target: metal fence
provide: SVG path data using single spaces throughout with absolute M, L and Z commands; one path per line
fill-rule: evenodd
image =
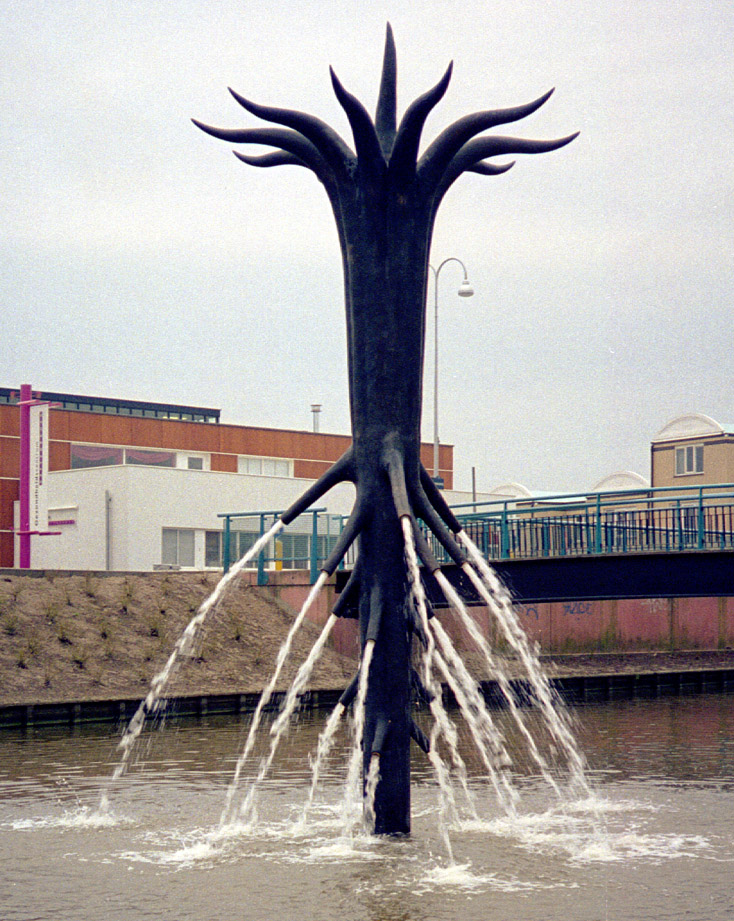
M 305 513 L 295 522 L 272 538 L 261 552 L 249 562 L 248 568 L 257 570 L 257 583 L 264 586 L 268 581 L 268 571 L 292 570 L 308 570 L 311 584 L 316 581 L 321 566 L 331 552 L 344 526 L 344 516 L 331 514 L 324 508 L 315 508 Z M 282 515 L 284 510 L 226 513 L 217 516 L 223 520 L 223 530 L 221 534 L 221 563 L 224 573 L 228 572 L 232 563 L 242 558 Z
M 612 493 L 568 494 L 538 498 L 510 499 L 452 507 L 463 527 L 487 559 L 532 558 L 695 550 L 734 550 L 734 484 L 716 484 L 707 486 L 650 488 Z M 319 508 L 309 510 L 288 528 L 278 534 L 249 565 L 258 572 L 258 584 L 267 584 L 269 570 L 295 569 L 308 570 L 312 584 L 344 528 L 345 517 Z M 225 573 L 281 516 L 282 510 L 220 514 L 225 525 L 221 534 L 221 562 Z M 432 534 L 425 532 L 438 561 L 449 562 L 446 553 Z M 339 568 L 352 567 L 356 553 L 354 545 Z
M 716 484 L 710 486 L 688 487 L 669 487 L 591 495 L 569 494 L 538 499 L 505 500 L 501 502 L 455 507 L 454 511 L 470 537 L 489 559 L 556 557 L 601 554 L 734 549 L 734 484 Z

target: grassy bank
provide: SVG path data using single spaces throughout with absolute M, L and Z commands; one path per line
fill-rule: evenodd
M 218 580 L 216 573 L 71 574 L 54 572 L 21 574 L 6 570 L 0 577 L 0 705 L 117 698 L 143 697 L 153 676 L 162 668 L 179 636 Z M 271 676 L 277 652 L 294 619 L 293 613 L 275 601 L 264 589 L 235 582 L 218 609 L 208 616 L 193 654 L 185 658 L 169 689 L 171 695 L 232 693 L 256 693 Z M 312 677 L 312 689 L 344 687 L 354 674 L 355 662 L 327 648 Z M 285 668 L 279 686 L 286 689 L 317 637 L 320 629 L 307 621 L 297 635 L 290 665 Z

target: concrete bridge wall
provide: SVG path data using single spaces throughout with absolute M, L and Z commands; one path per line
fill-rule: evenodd
M 664 651 L 679 650 L 712 650 L 734 648 L 734 555 L 730 552 L 684 553 L 503 561 L 495 566 L 513 591 L 522 624 L 532 641 L 538 642 L 543 653 Z M 306 572 L 271 572 L 269 588 L 279 600 L 295 610 L 301 607 L 309 588 Z M 357 654 L 357 634 L 355 621 L 339 621 L 334 631 L 334 644 L 339 651 L 352 655 Z M 311 618 L 318 623 L 324 623 L 347 574 L 338 572 L 336 582 L 320 597 Z M 482 606 L 472 605 L 469 610 L 493 642 L 502 645 L 490 615 Z M 448 612 L 442 614 L 460 648 L 471 648 L 471 643 Z M 449 566 L 446 572 L 450 579 L 456 575 Z

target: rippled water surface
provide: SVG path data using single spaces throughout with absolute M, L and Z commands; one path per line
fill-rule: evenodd
M 338 820 L 348 743 L 341 736 L 327 765 L 311 817 L 304 824 L 299 821 L 310 783 L 309 759 L 324 721 L 320 715 L 303 717 L 294 728 L 257 800 L 257 824 L 216 832 L 227 789 L 248 725 L 248 720 L 169 721 L 162 729 L 146 732 L 129 772 L 110 792 L 111 814 L 101 817 L 96 807 L 116 763 L 118 731 L 90 729 L 0 733 L 0 919 L 136 920 L 141 919 L 277 921 L 362 921 L 578 919 L 730 921 L 734 907 L 734 695 L 722 694 L 588 705 L 575 711 L 578 735 L 589 763 L 594 796 L 587 801 L 562 801 L 530 769 L 516 780 L 522 797 L 517 817 L 502 816 L 466 735 L 463 743 L 478 820 L 462 805 L 462 819 L 449 831 L 455 861 L 449 862 L 438 827 L 438 791 L 420 751 L 414 757 L 413 835 L 408 840 L 383 840 L 360 834 L 345 840 Z

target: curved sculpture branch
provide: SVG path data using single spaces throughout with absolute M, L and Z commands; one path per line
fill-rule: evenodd
M 264 155 L 252 156 L 241 153 L 237 151 L 232 151 L 239 160 L 248 165 L 262 168 L 266 168 L 285 165 L 294 165 L 309 168 L 307 164 L 301 159 L 293 154 L 284 151 L 280 151 Z
M 284 525 L 288 525 L 333 487 L 339 483 L 350 481 L 354 483 L 356 475 L 353 450 L 351 446 L 346 452 L 281 515 L 281 520 Z
M 297 131 L 281 128 L 230 129 L 213 127 L 192 118 L 193 124 L 204 132 L 218 139 L 238 144 L 244 143 L 274 147 L 291 154 L 303 162 L 325 184 L 334 181 L 334 173 L 316 147 Z
M 263 120 L 279 124 L 296 131 L 313 144 L 338 175 L 345 175 L 349 165 L 354 161 L 354 154 L 336 132 L 322 120 L 312 115 L 294 110 L 261 105 L 245 98 L 229 87 L 229 92 L 238 103 L 250 113 Z
M 418 168 L 419 174 L 429 182 L 438 182 L 440 178 L 453 159 L 466 143 L 479 134 L 494 127 L 523 119 L 537 110 L 548 100 L 555 90 L 551 89 L 540 97 L 528 104 L 510 108 L 478 112 L 460 118 L 442 132 L 429 147 L 421 159 Z
M 510 169 L 513 164 L 501 166 L 492 171 L 486 168 L 492 165 L 481 163 L 488 157 L 517 153 L 534 154 L 548 152 L 562 148 L 578 136 L 577 132 L 572 135 L 560 139 L 544 141 L 501 136 L 492 136 L 474 139 L 463 146 L 447 167 L 437 187 L 433 205 L 435 214 L 446 192 L 461 174 L 470 170 L 486 175 L 496 175 Z
M 347 115 L 352 130 L 359 166 L 373 169 L 378 166 L 384 166 L 384 158 L 375 127 L 367 111 L 360 101 L 345 89 L 331 67 L 330 72 L 333 87 L 337 99 Z
M 404 180 L 414 177 L 421 135 L 426 119 L 432 110 L 444 96 L 450 82 L 453 66 L 452 61 L 440 81 L 432 88 L 414 101 L 406 111 L 398 130 L 390 162 L 391 173 Z
M 512 161 L 508 164 L 500 165 L 483 162 L 478 163 L 471 167 L 467 168 L 466 172 L 473 172 L 481 175 L 492 176 L 499 175 L 506 172 L 514 166 L 516 161 Z

